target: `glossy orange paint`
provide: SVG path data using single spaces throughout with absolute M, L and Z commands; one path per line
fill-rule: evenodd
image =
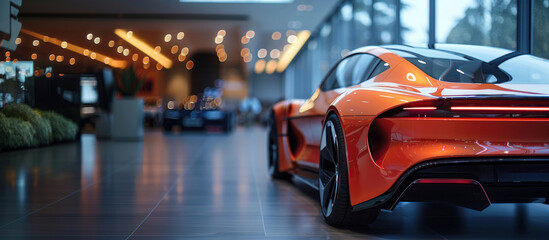
M 328 113 L 337 114 L 342 123 L 346 142 L 351 205 L 356 205 L 376 197 L 388 191 L 405 171 L 416 164 L 425 161 L 438 159 L 476 157 L 539 156 L 549 156 L 549 118 L 453 118 L 403 117 L 379 116 L 390 110 L 413 103 L 435 101 L 442 98 L 456 98 L 482 95 L 486 96 L 545 97 L 549 96 L 549 88 L 527 88 L 523 86 L 517 88 L 509 84 L 476 84 L 443 82 L 432 78 L 403 58 L 385 49 L 377 47 L 369 47 L 356 50 L 351 53 L 363 52 L 375 55 L 390 65 L 389 69 L 374 78 L 355 86 L 327 91 L 317 89 L 310 99 L 298 101 L 288 101 L 275 105 L 277 124 L 284 130 L 279 140 L 281 161 L 280 170 L 292 170 L 299 166 L 314 167 L 318 168 L 319 146 L 323 121 Z M 288 131 L 293 131 L 302 146 L 292 153 L 289 144 Z M 372 130 L 383 136 L 372 143 L 368 142 Z M 541 107 L 549 107 L 549 101 L 543 100 Z

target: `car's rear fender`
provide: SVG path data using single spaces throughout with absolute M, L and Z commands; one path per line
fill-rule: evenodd
M 303 101 L 301 100 L 288 100 L 277 103 L 273 106 L 272 111 L 276 122 L 279 148 L 278 147 L 279 165 L 279 171 L 286 171 L 294 169 L 296 166 L 295 162 L 292 156 L 288 134 L 290 130 L 289 122 L 289 118 L 293 112 L 297 111 L 298 107 L 302 105 Z

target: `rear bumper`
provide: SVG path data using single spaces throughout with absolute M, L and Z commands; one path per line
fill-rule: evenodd
M 342 118 L 344 128 L 347 151 L 350 197 L 352 206 L 377 198 L 385 193 L 396 184 L 406 171 L 422 163 L 440 159 L 464 159 L 468 158 L 478 160 L 484 158 L 532 158 L 549 156 L 549 118 L 450 118 L 394 117 L 379 118 L 375 116 L 347 116 Z
M 389 190 L 377 197 L 353 206 L 353 211 L 359 211 L 367 208 L 376 207 L 387 209 L 393 209 L 399 202 L 408 201 L 416 202 L 435 201 L 446 202 L 465 207 L 480 210 L 488 207 L 491 203 L 540 202 L 546 201 L 549 196 L 549 156 L 539 158 L 467 158 L 432 160 L 417 164 L 404 173 Z

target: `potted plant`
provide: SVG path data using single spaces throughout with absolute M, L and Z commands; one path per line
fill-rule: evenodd
M 112 138 L 122 140 L 141 140 L 143 136 L 144 104 L 143 99 L 135 98 L 135 96 L 139 91 L 144 83 L 145 77 L 139 76 L 131 64 L 127 69 L 122 70 L 119 74 L 116 75 L 117 88 L 120 98 L 114 99 L 112 107 L 113 122 L 112 127 Z

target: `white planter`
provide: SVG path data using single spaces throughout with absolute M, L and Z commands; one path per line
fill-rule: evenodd
M 118 140 L 140 140 L 143 138 L 144 128 L 143 124 L 144 118 L 144 103 L 143 99 L 129 98 L 123 98 L 119 99 L 116 99 L 113 101 L 112 112 L 113 117 L 112 122 L 112 138 Z
M 95 124 L 96 130 L 96 134 L 97 138 L 104 139 L 110 139 L 112 136 L 113 127 L 112 124 L 113 118 L 112 114 L 108 113 L 101 113 L 96 121 L 96 126 Z

